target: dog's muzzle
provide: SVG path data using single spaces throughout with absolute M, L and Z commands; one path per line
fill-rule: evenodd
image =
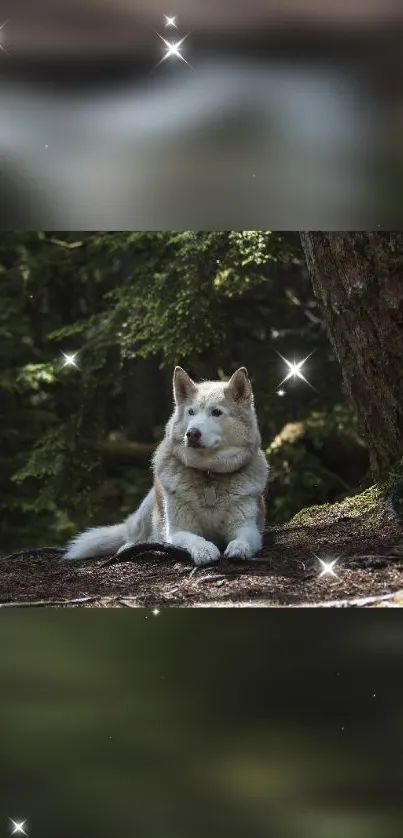
M 201 447 L 201 441 L 202 435 L 200 431 L 196 428 L 190 428 L 186 433 L 186 441 L 188 446 L 196 448 Z

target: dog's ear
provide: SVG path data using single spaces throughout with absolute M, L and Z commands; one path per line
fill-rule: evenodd
M 233 374 L 228 383 L 226 389 L 236 401 L 245 400 L 250 398 L 252 394 L 252 389 L 247 370 L 245 367 L 241 367 Z
M 173 389 L 175 402 L 178 404 L 192 397 L 196 390 L 196 384 L 181 367 L 177 366 L 174 371 L 173 380 Z

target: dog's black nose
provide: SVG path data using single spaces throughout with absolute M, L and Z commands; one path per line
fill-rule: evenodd
M 202 435 L 200 431 L 196 428 L 191 428 L 186 432 L 186 436 L 189 442 L 193 444 L 199 442 L 201 438 Z

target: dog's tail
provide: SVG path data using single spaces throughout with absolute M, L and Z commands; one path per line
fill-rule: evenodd
M 127 543 L 138 543 L 149 540 L 152 535 L 152 515 L 154 503 L 154 491 L 152 488 L 136 512 L 127 518 L 124 523 L 105 527 L 92 528 L 78 535 L 68 544 L 64 559 L 82 559 L 112 554 Z
M 91 528 L 75 537 L 69 544 L 65 556 L 66 559 L 81 559 L 104 555 L 108 555 L 115 552 L 128 541 L 126 522 L 121 524 L 105 527 Z

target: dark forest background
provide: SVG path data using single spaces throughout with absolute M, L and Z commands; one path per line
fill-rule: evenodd
M 214 232 L 21 232 L 0 233 L 0 356 L 1 424 L 0 514 L 3 551 L 44 544 L 63 544 L 78 528 L 119 520 L 134 509 L 150 484 L 150 458 L 172 408 L 171 382 L 173 365 L 180 363 L 197 379 L 227 377 L 240 364 L 249 367 L 263 440 L 272 468 L 268 499 L 270 523 L 283 523 L 303 506 L 336 500 L 368 485 L 368 453 L 358 433 L 356 418 L 342 389 L 340 367 L 327 337 L 321 312 L 314 297 L 298 234 L 266 231 Z M 289 370 L 277 353 L 294 362 L 310 356 L 302 371 L 314 389 L 297 378 L 280 385 Z M 76 364 L 66 364 L 64 353 L 76 354 Z

